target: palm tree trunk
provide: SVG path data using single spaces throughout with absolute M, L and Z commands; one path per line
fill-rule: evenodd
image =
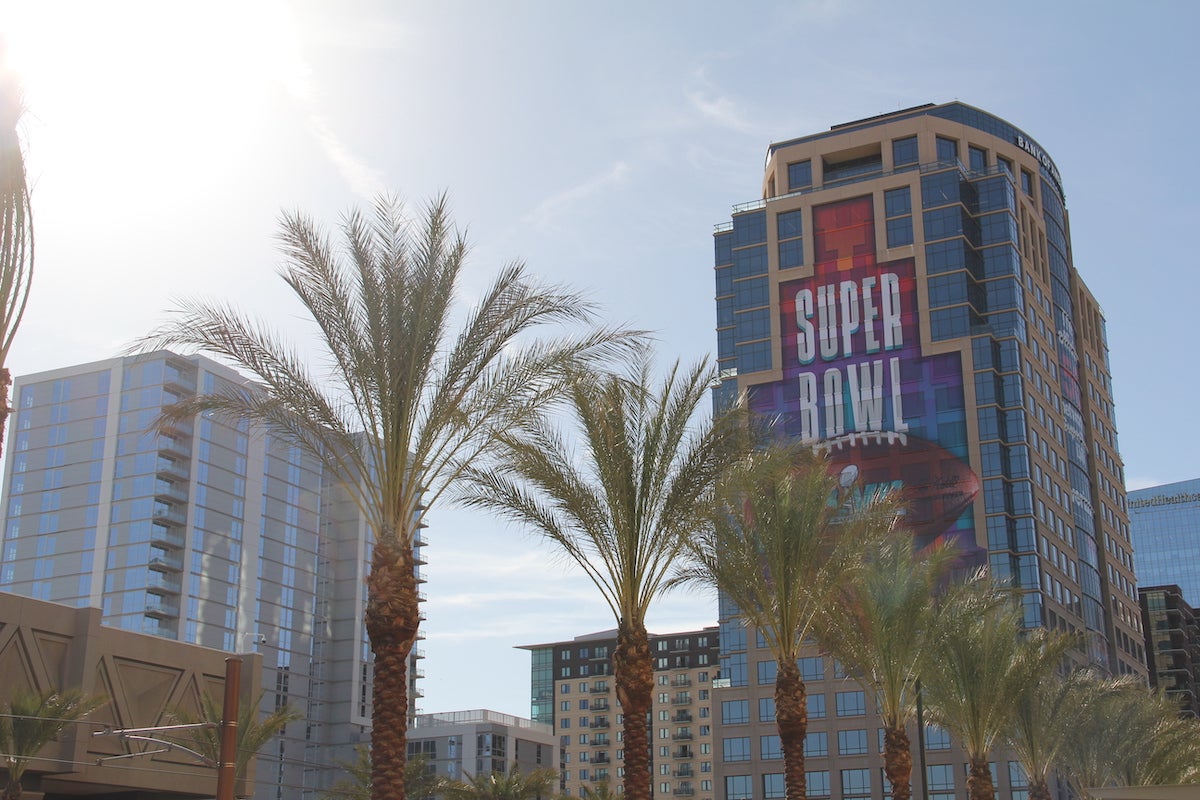
M 652 709 L 653 684 L 653 664 L 648 634 L 644 625 L 620 620 L 617 641 L 613 657 L 617 698 L 622 707 L 624 739 L 624 795 L 627 800 L 650 800 L 649 722 L 648 717 Z
M 910 742 L 906 728 L 902 726 L 890 726 L 884 728 L 884 770 L 892 789 L 891 796 L 892 800 L 910 800 L 912 793 L 911 781 L 913 764 Z
M 371 797 L 375 800 L 405 800 L 405 778 L 408 713 L 408 659 L 418 632 L 419 616 L 417 584 L 411 547 L 377 541 L 374 548 L 371 572 L 367 579 L 368 600 L 365 618 L 368 635 L 375 658 L 373 676 Z
M 1029 800 L 1052 800 L 1052 796 L 1047 782 L 1044 777 L 1036 776 L 1030 776 L 1029 781 Z
M 807 697 L 806 688 L 795 660 L 785 659 L 778 664 L 775 690 L 776 710 L 776 721 L 784 758 L 786 800 L 806 800 L 806 780 L 804 746 L 807 730 Z
M 968 796 L 971 800 L 995 800 L 995 791 L 991 771 L 985 754 L 981 756 L 971 755 L 969 773 L 967 782 Z
M 11 374 L 7 367 L 0 367 L 0 456 L 3 452 L 3 445 L 6 432 L 6 423 L 9 412 L 9 392 L 11 385 Z

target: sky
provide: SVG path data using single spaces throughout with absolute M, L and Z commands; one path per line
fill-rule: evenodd
M 281 211 L 300 210 L 334 229 L 342 214 L 388 191 L 417 208 L 443 191 L 474 246 L 461 294 L 468 304 L 502 264 L 522 259 L 537 276 L 584 290 L 610 320 L 656 331 L 660 361 L 704 359 L 715 351 L 711 233 L 737 203 L 758 199 L 767 145 L 916 104 L 960 100 L 1009 120 L 1037 140 L 1061 169 L 1070 215 L 1074 264 L 1105 310 L 1126 484 L 1133 489 L 1199 476 L 1200 434 L 1182 411 L 1200 391 L 1191 342 L 1200 271 L 1188 231 L 1200 218 L 1195 130 L 1200 122 L 1199 60 L 1192 36 L 1200 25 L 1200 5 L 1193 2 L 896 2 L 867 0 L 768 2 L 385 1 L 89 2 L 0 0 L 0 30 L 25 89 L 24 135 L 37 233 L 36 278 L 30 305 L 7 364 L 15 376 L 112 357 L 155 326 L 178 298 L 198 296 L 229 301 L 277 327 L 318 358 L 299 310 L 279 278 L 274 236 Z M 429 514 L 423 711 L 484 709 L 529 716 L 529 654 L 516 645 L 557 641 L 615 626 L 610 613 L 585 577 L 534 536 L 467 510 L 436 506 Z M 716 624 L 715 598 L 702 593 L 665 598 L 650 614 L 649 628 L 662 633 Z

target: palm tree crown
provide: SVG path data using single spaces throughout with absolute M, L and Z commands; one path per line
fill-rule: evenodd
M 2 796 L 6 800 L 20 797 L 22 793 L 21 780 L 30 763 L 40 750 L 52 741 L 72 721 L 81 719 L 106 702 L 105 698 L 89 696 L 79 689 L 61 691 L 51 690 L 45 692 L 15 691 L 0 710 L 0 753 L 4 754 L 4 765 L 8 772 L 8 781 Z
M 724 477 L 721 492 L 728 505 L 693 542 L 690 564 L 677 576 L 679 581 L 714 586 L 735 603 L 743 620 L 756 628 L 777 660 L 776 717 L 784 757 L 787 800 L 803 800 L 806 792 L 803 746 L 807 728 L 806 689 L 796 661 L 818 614 L 830 601 L 835 591 L 862 563 L 862 554 L 871 543 L 891 530 L 896 518 L 896 502 L 885 496 L 843 497 L 839 476 L 830 473 L 824 460 L 802 445 L 775 444 L 752 452 Z
M 920 554 L 915 552 L 912 536 L 900 529 L 867 553 L 864 567 L 835 589 L 833 601 L 822 609 L 817 622 L 821 644 L 857 677 L 868 693 L 874 695 L 884 730 L 885 771 L 895 800 L 907 800 L 911 795 L 912 756 L 906 725 L 915 717 L 920 675 L 926 670 L 942 627 L 939 620 L 944 606 L 937 596 L 956 560 L 953 549 L 937 545 Z
M 686 370 L 677 365 L 655 386 L 648 356 L 644 355 L 630 365 L 629 375 L 587 369 L 576 372 L 570 383 L 565 412 L 574 425 L 580 448 L 548 415 L 530 419 L 504 436 L 498 465 L 472 470 L 465 500 L 472 505 L 493 511 L 543 534 L 584 570 L 611 608 L 619 627 L 613 660 L 617 693 L 624 715 L 625 795 L 633 800 L 649 798 L 648 724 L 653 688 L 652 660 L 645 618 L 652 601 L 663 592 L 687 538 L 702 526 L 710 508 L 712 489 L 742 435 L 729 417 L 693 430 L 690 424 L 711 383 L 712 372 L 698 364 Z
M 491 448 L 497 431 L 510 429 L 557 392 L 565 366 L 580 359 L 606 356 L 626 343 L 626 333 L 595 329 L 578 338 L 548 341 L 523 338 L 545 323 L 590 322 L 592 307 L 575 293 L 532 282 L 520 264 L 507 265 L 458 326 L 454 298 L 469 247 L 453 226 L 444 196 L 431 203 L 418 222 L 409 223 L 399 202 L 380 198 L 370 219 L 355 211 L 343 220 L 340 251 L 311 220 L 295 213 L 284 216 L 280 238 L 287 262 L 281 275 L 314 321 L 328 374 L 320 381 L 307 369 L 309 360 L 267 328 L 221 304 L 186 301 L 172 320 L 146 339 L 144 346 L 196 348 L 225 359 L 253 375 L 261 387 L 198 397 L 178 404 L 168 414 L 185 420 L 205 410 L 259 420 L 275 435 L 309 451 L 341 480 L 374 535 L 365 624 L 374 656 L 372 763 L 373 797 L 404 798 L 408 704 L 407 662 L 419 625 L 418 592 L 412 548 L 421 515 L 472 462 Z

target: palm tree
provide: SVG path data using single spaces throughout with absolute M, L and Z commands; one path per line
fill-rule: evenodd
M 472 470 L 463 497 L 468 504 L 492 511 L 538 531 L 581 567 L 602 595 L 617 621 L 617 643 L 613 656 L 616 692 L 623 711 L 625 764 L 624 793 L 631 800 L 648 800 L 650 792 L 648 715 L 652 706 L 653 664 L 645 621 L 650 604 L 665 591 L 674 563 L 685 547 L 686 538 L 703 526 L 715 482 L 743 436 L 730 417 L 691 431 L 690 424 L 711 383 L 712 373 L 698 364 L 684 371 L 678 364 L 655 386 L 647 353 L 630 364 L 629 375 L 586 369 L 576 372 L 569 385 L 565 413 L 574 424 L 581 445 L 577 452 L 568 434 L 546 415 L 531 419 L 505 436 L 498 464 Z
M 369 747 L 360 745 L 355 748 L 356 757 L 353 762 L 336 761 L 337 765 L 347 772 L 347 777 L 335 782 L 323 795 L 324 800 L 371 800 L 371 756 Z M 427 756 L 420 755 L 408 758 L 406 765 L 406 797 L 416 800 L 427 800 L 442 793 L 448 784 L 448 780 L 430 767 Z
M 952 548 L 936 545 L 917 555 L 910 535 L 901 529 L 870 552 L 864 568 L 834 590 L 833 602 L 821 609 L 817 619 L 818 637 L 824 648 L 850 670 L 868 693 L 874 695 L 884 731 L 884 767 L 894 800 L 909 800 L 911 794 L 912 756 L 907 726 L 916 716 L 920 676 L 927 668 L 942 629 L 943 600 L 952 603 L 954 591 L 945 585 L 957 557 Z M 939 599 L 944 589 L 950 595 Z
M 302 719 L 304 714 L 286 705 L 273 711 L 260 719 L 260 705 L 265 692 L 260 694 L 255 703 L 240 703 L 237 717 L 235 775 L 237 780 L 243 780 L 249 763 L 270 740 L 281 733 L 287 724 Z M 211 727 L 190 729 L 188 735 L 191 746 L 201 755 L 213 763 L 219 763 L 221 734 L 219 726 L 223 716 L 223 710 L 220 703 L 208 694 L 201 694 L 200 699 L 200 709 L 198 715 L 180 711 L 174 715 L 184 724 L 213 723 Z
M 522 773 L 518 764 L 514 762 L 508 773 L 496 772 L 471 776 L 465 781 L 451 782 L 442 788 L 443 795 L 450 800 L 540 800 L 551 797 L 551 787 L 557 782 L 557 773 L 551 768 L 539 768 L 527 774 Z
M 1089 789 L 1098 787 L 1193 783 L 1200 782 L 1200 721 L 1180 717 L 1178 704 L 1160 692 L 1148 690 L 1142 681 L 1131 676 L 1109 678 L 1088 673 L 1080 677 L 1070 696 L 1069 703 L 1071 723 L 1059 755 L 1059 761 L 1075 794 L 1081 797 L 1090 797 Z
M 1024 630 L 1022 609 L 1016 598 L 1000 601 L 1004 596 L 981 575 L 943 617 L 945 630 L 931 668 L 921 676 L 932 718 L 963 741 L 970 765 L 967 786 L 970 800 L 994 800 L 995 789 L 987 756 L 996 744 L 1009 738 L 1017 723 L 1016 714 L 1028 681 L 1050 674 L 1062 663 L 1063 655 L 1074 643 L 1061 635 L 1043 628 Z
M 491 448 L 496 432 L 511 428 L 557 393 L 561 369 L 580 358 L 605 356 L 628 343 L 628 333 L 596 329 L 574 340 L 530 341 L 525 336 L 543 324 L 590 322 L 593 308 L 573 292 L 532 282 L 521 264 L 507 265 L 460 324 L 454 298 L 469 246 L 453 226 L 444 196 L 429 205 L 418 222 L 408 222 L 399 202 L 381 197 L 370 220 L 353 211 L 342 222 L 344 245 L 340 251 L 310 219 L 296 213 L 284 216 L 280 238 L 286 261 L 282 276 L 317 326 L 323 357 L 304 356 L 265 327 L 220 303 L 184 302 L 174 318 L 142 343 L 148 348 L 196 348 L 232 362 L 259 381 L 258 389 L 196 397 L 174 406 L 168 416 L 186 420 L 205 410 L 260 421 L 276 436 L 309 452 L 340 478 L 374 538 L 365 621 L 373 656 L 372 796 L 392 800 L 405 797 L 406 734 L 409 709 L 407 662 L 421 622 L 413 546 L 423 509 L 433 506 L 464 468 Z M 312 360 L 327 365 L 330 391 L 307 368 Z
M 813 628 L 814 620 L 840 587 L 862 564 L 864 550 L 894 526 L 897 508 L 892 498 L 876 495 L 855 498 L 852 493 L 842 494 L 839 477 L 830 473 L 824 460 L 803 446 L 779 444 L 753 452 L 728 473 L 721 489 L 730 510 L 715 516 L 710 526 L 693 542 L 691 563 L 677 576 L 679 581 L 714 586 L 736 604 L 744 622 L 755 627 L 777 660 L 776 718 L 784 759 L 787 800 L 804 800 L 806 787 L 803 746 L 807 730 L 806 688 L 798 667 L 801 646 Z
M 0 747 L 8 774 L 8 781 L 0 798 L 4 800 L 18 800 L 22 795 L 22 778 L 30 763 L 39 751 L 58 736 L 65 726 L 84 717 L 107 702 L 105 698 L 90 696 L 77 689 L 63 691 L 51 690 L 40 693 L 20 690 L 13 693 L 0 714 Z
M 9 352 L 26 307 L 32 278 L 34 261 L 34 239 L 30 198 L 23 155 L 17 126 L 24 112 L 22 95 L 14 75 L 3 65 L 3 53 L 0 51 L 0 449 L 2 449 L 9 404 L 10 373 L 6 365 Z
M 1064 678 L 1059 671 L 1068 653 L 1081 644 L 1076 637 L 1060 633 L 1046 632 L 1035 638 L 1025 640 L 1025 657 L 1015 664 L 1013 677 L 1017 692 L 1013 709 L 1013 725 L 1008 737 L 1008 742 L 1025 771 L 1028 780 L 1030 800 L 1052 800 L 1049 782 L 1050 772 L 1059 764 L 1059 756 L 1077 719 L 1082 682 L 1090 680 L 1088 671 L 1074 670 Z

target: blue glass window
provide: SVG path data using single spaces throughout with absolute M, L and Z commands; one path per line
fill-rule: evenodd
M 1032 174 L 1026 170 L 1022 169 L 1021 172 L 1021 184 L 1023 192 L 1032 198 L 1034 192 Z
M 827 717 L 826 698 L 824 694 L 807 694 L 807 714 L 810 719 L 821 719 Z
M 749 277 L 757 275 L 765 275 L 768 271 L 767 254 L 766 245 L 758 245 L 739 249 L 734 251 L 732 272 L 735 279 Z
M 769 281 L 764 277 L 738 281 L 734 282 L 734 304 L 738 310 L 754 308 L 769 305 Z M 720 328 L 724 326 L 719 322 Z
M 740 700 L 722 701 L 722 724 L 744 724 L 749 722 L 748 700 Z
M 803 657 L 799 659 L 797 663 L 804 681 L 815 681 L 824 679 L 824 667 L 823 658 L 819 657 Z
M 838 752 L 842 755 L 853 755 L 864 754 L 868 752 L 867 730 L 863 729 L 854 729 L 852 730 L 844 730 L 838 731 Z
M 871 792 L 871 769 L 849 769 L 841 771 L 842 797 L 847 798 L 855 796 L 869 796 Z
M 747 761 L 751 760 L 750 737 L 731 737 L 723 739 L 723 760 L 726 762 L 734 762 Z
M 919 160 L 918 143 L 916 135 L 894 140 L 892 141 L 893 158 L 893 166 L 898 167 L 906 165 L 916 164 Z
M 914 236 L 911 216 L 905 216 L 886 220 L 887 247 L 891 248 L 914 244 Z
M 759 699 L 759 718 L 760 722 L 773 722 L 776 718 L 776 712 L 775 701 L 773 697 L 764 697 Z
M 930 765 L 926 767 L 928 779 L 928 787 L 931 792 L 952 792 L 955 790 L 953 765 Z
M 748 373 L 769 370 L 772 366 L 771 342 L 768 340 L 735 345 L 735 351 L 737 358 L 737 366 L 739 373 Z
M 766 242 L 766 210 L 762 210 L 753 212 L 740 214 L 733 218 L 733 240 L 732 244 L 734 248 Z
M 731 231 L 725 231 L 714 235 L 714 262 L 716 265 L 729 264 L 732 260 L 732 254 L 733 236 Z
M 714 270 L 715 278 L 715 297 L 730 296 L 733 292 L 733 280 L 731 267 L 722 267 Z
M 962 198 L 960 189 L 962 182 L 957 171 L 950 170 L 923 176 L 921 182 L 922 208 L 930 208 L 960 202 Z
M 775 760 L 783 758 L 783 754 L 780 737 L 777 735 L 764 735 L 760 737 L 760 757 L 764 760 Z
M 942 162 L 953 162 L 958 160 L 958 141 L 939 136 L 935 139 L 936 145 L 936 153 L 937 161 Z
M 777 671 L 777 662 L 773 660 L 769 661 L 761 661 L 757 663 L 757 674 L 758 684 L 763 685 L 772 685 L 775 683 Z
M 803 239 L 799 238 L 795 238 L 784 242 L 780 242 L 778 246 L 779 252 L 779 269 L 795 268 L 804 264 L 804 256 Z
M 806 780 L 807 796 L 811 798 L 824 797 L 830 796 L 830 775 L 828 770 L 819 770 L 817 771 L 806 771 Z
M 912 208 L 910 187 L 906 186 L 899 188 L 885 191 L 884 195 L 885 203 L 885 213 L 886 217 L 891 217 L 903 215 L 911 213 Z
M 804 743 L 804 753 L 805 757 L 824 757 L 828 755 L 828 734 L 825 732 L 807 732 Z
M 980 172 L 985 172 L 987 168 L 987 152 L 980 148 L 973 146 L 968 146 L 969 170 Z
M 779 240 L 784 240 L 796 237 L 801 236 L 803 232 L 803 209 L 792 210 L 794 211 L 780 212 L 777 216 L 777 236 Z
M 805 160 L 788 164 L 788 192 L 794 192 L 812 186 L 812 172 L 810 160 Z
M 983 216 L 979 218 L 980 232 L 980 244 L 984 246 L 1002 243 L 1016 243 L 1018 239 L 1018 229 L 1016 219 L 1010 212 L 1004 211 Z
M 768 773 L 762 775 L 763 793 L 763 800 L 777 800 L 786 797 L 785 782 L 783 773 Z
M 865 695 L 863 691 L 836 692 L 836 713 L 838 717 L 857 716 L 866 714 Z
M 766 338 L 770 336 L 771 330 L 771 317 L 769 308 L 761 308 L 735 314 L 736 341 L 741 342 Z
M 753 785 L 751 775 L 731 775 L 725 777 L 725 789 L 726 791 L 725 800 L 752 800 L 753 796 Z

